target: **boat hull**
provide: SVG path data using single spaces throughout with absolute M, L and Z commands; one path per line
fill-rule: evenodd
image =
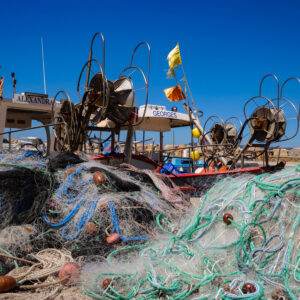
M 176 185 L 180 187 L 181 191 L 188 194 L 193 197 L 199 197 L 205 192 L 212 187 L 212 185 L 221 180 L 227 177 L 237 177 L 246 174 L 250 174 L 257 175 L 269 172 L 273 172 L 282 169 L 284 166 L 284 164 L 280 164 L 275 166 L 269 167 L 255 167 L 243 169 L 238 169 L 229 171 L 208 173 L 195 174 L 193 173 L 174 175 L 167 175 Z
M 124 163 L 125 155 L 122 153 L 110 153 L 112 154 L 98 155 L 90 155 L 89 158 L 95 160 L 100 161 L 104 164 L 113 166 L 117 166 L 123 163 Z M 157 166 L 157 164 L 152 160 L 144 156 L 138 155 L 133 154 L 132 157 L 130 164 L 139 169 L 145 169 L 154 170 Z

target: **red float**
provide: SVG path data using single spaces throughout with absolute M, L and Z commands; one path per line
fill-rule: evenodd
M 256 288 L 254 284 L 253 286 L 253 284 L 248 282 L 249 283 L 245 283 L 242 288 L 242 292 L 245 294 L 252 293 L 256 292 Z
M 117 243 L 120 239 L 120 236 L 116 233 L 114 233 L 110 235 L 106 238 L 107 243 L 109 244 L 113 244 Z
M 86 225 L 86 230 L 89 234 L 94 236 L 97 235 L 98 231 L 98 226 L 93 222 L 88 222 Z
M 102 285 L 103 289 L 107 289 L 111 284 L 112 280 L 110 279 L 105 279 L 104 281 L 103 279 Z
M 93 176 L 94 183 L 97 185 L 100 185 L 106 181 L 105 175 L 102 173 L 98 171 L 94 173 Z
M 59 272 L 59 279 L 61 280 L 65 278 L 66 279 L 62 281 L 62 284 L 66 285 L 70 285 L 74 284 L 75 281 L 78 277 L 79 279 L 80 272 L 80 268 L 78 264 L 74 262 L 69 262 L 64 265 Z
M 225 224 L 229 225 L 233 222 L 230 221 L 235 219 L 233 217 L 230 213 L 225 213 L 223 216 L 223 220 Z

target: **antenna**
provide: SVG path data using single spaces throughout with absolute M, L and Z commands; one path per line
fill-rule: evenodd
M 43 44 L 43 39 L 41 36 L 41 44 L 42 56 L 43 72 L 44 88 L 44 93 L 47 94 L 46 89 L 46 85 L 45 70 L 44 59 Z

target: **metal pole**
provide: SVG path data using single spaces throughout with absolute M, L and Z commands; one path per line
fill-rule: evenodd
M 115 132 L 116 131 L 112 130 L 111 145 L 111 153 L 114 153 L 115 151 L 114 152 L 115 148 Z
M 42 56 L 43 72 L 44 88 L 44 93 L 47 94 L 46 91 L 46 84 L 45 71 L 44 58 L 43 43 L 43 39 L 41 36 L 41 44 Z
M 143 131 L 143 155 L 145 152 L 145 148 L 144 150 L 145 144 L 145 131 Z
M 9 140 L 9 151 L 11 151 L 11 129 L 10 127 Z
M 47 127 L 52 126 L 64 124 L 64 122 L 59 122 L 61 123 L 57 123 L 44 125 L 33 127 L 22 129 L 20 129 L 12 131 L 4 132 L 0 133 L 0 137 L 2 135 L 13 133 L 24 131 L 35 129 Z
M 173 149 L 175 146 L 175 132 L 173 128 Z
M 102 131 L 100 131 L 99 138 L 99 147 L 98 152 L 100 155 L 101 151 L 101 145 L 102 135 Z

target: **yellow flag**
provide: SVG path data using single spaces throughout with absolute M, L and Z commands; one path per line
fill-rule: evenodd
M 169 77 L 171 75 L 175 76 L 174 69 L 183 62 L 181 62 L 181 57 L 180 53 L 179 44 L 177 43 L 176 47 L 170 51 L 170 52 L 167 57 L 167 58 L 169 65 L 169 69 L 168 73 Z
M 179 84 L 178 86 L 172 87 L 164 90 L 164 92 L 166 96 L 169 100 L 173 102 L 173 101 L 177 101 L 184 100 L 185 98 L 185 96 Z

